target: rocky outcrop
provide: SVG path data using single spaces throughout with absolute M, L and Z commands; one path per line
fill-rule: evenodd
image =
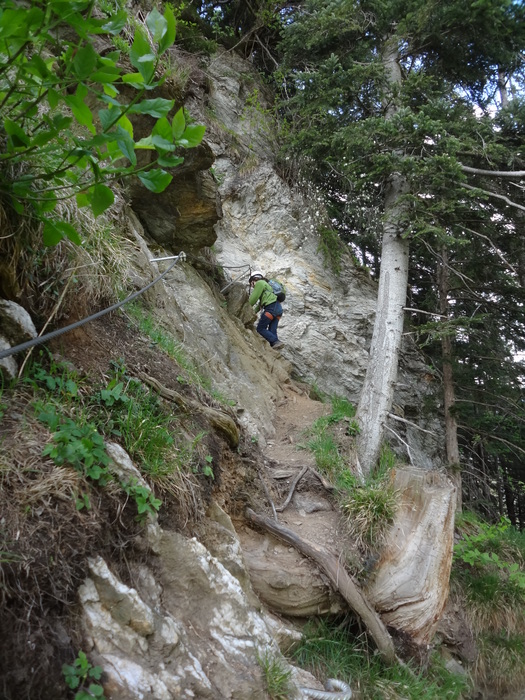
M 154 196 L 139 183 L 133 186 L 131 192 L 132 205 L 146 232 L 157 243 L 177 253 L 182 250 L 195 253 L 204 247 L 214 245 L 216 238 L 213 227 L 222 215 L 220 202 L 215 181 L 209 171 L 214 161 L 213 152 L 207 143 L 203 142 L 200 146 L 184 151 L 184 164 L 173 170 L 173 180 L 163 193 Z
M 0 351 L 8 349 L 36 337 L 37 333 L 36 329 L 30 315 L 24 308 L 12 301 L 0 299 Z M 18 370 L 18 365 L 13 355 L 0 359 L 0 372 L 4 372 L 9 379 L 13 379 L 16 375 Z

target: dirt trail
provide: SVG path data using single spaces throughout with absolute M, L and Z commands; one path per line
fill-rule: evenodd
M 334 509 L 330 491 L 325 488 L 318 477 L 313 473 L 315 462 L 313 454 L 309 451 L 300 447 L 308 439 L 304 432 L 320 417 L 330 412 L 329 406 L 319 401 L 312 400 L 305 391 L 295 384 L 286 385 L 285 395 L 278 405 L 275 424 L 276 432 L 275 439 L 269 442 L 267 472 L 273 479 L 272 487 L 277 496 L 275 503 L 276 508 L 283 504 L 288 496 L 293 480 L 305 466 L 312 468 L 302 476 L 295 489 L 291 501 L 284 511 L 277 513 L 280 522 L 296 532 L 300 536 L 311 541 L 324 544 L 334 541 L 337 533 L 338 514 Z
M 259 474 L 266 486 L 267 496 L 272 499 L 278 522 L 293 532 L 300 538 L 319 545 L 324 549 L 335 551 L 344 539 L 339 511 L 334 503 L 331 488 L 316 475 L 314 457 L 309 451 L 299 446 L 307 440 L 305 431 L 318 418 L 329 413 L 330 407 L 318 401 L 313 401 L 299 385 L 293 383 L 286 385 L 283 397 L 277 407 L 275 438 L 268 443 L 264 465 L 259 466 Z M 254 589 L 262 600 L 272 611 L 289 616 L 306 617 L 323 612 L 342 610 L 341 599 L 335 594 L 316 566 L 293 548 L 268 534 L 246 525 L 237 530 Z M 309 467 L 300 478 L 286 507 L 281 509 L 289 497 L 294 480 L 305 467 Z M 260 514 L 272 517 L 267 498 L 259 507 Z

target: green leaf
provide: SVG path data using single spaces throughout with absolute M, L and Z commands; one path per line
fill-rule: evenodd
M 81 83 L 78 86 L 75 95 L 65 97 L 65 102 L 69 105 L 77 122 L 82 125 L 87 127 L 92 133 L 97 133 L 93 125 L 93 116 L 91 111 L 85 102 L 88 92 L 87 87 Z
M 81 208 L 87 206 L 89 206 L 90 203 L 90 199 L 86 192 L 80 192 L 76 194 L 76 199 L 77 205 Z
M 74 243 L 81 246 L 82 241 L 75 228 L 70 224 L 64 221 L 55 221 L 48 219 L 44 221 L 43 240 L 45 246 L 52 246 L 58 244 L 65 236 Z
M 206 128 L 204 125 L 195 125 L 197 124 L 187 126 L 183 133 L 182 138 L 177 140 L 179 144 L 187 148 L 191 148 L 196 146 L 200 144 L 204 135 Z
M 103 84 L 110 84 L 116 81 L 119 77 L 121 73 L 107 70 L 101 70 L 94 73 L 90 76 L 90 80 Z
M 172 167 L 170 168 L 176 167 L 184 162 L 184 158 L 179 156 L 172 155 L 166 154 L 161 154 L 157 159 L 157 164 L 163 167 Z
M 151 48 L 147 40 L 140 29 L 137 29 L 135 35 L 133 44 L 130 51 L 130 59 L 132 64 L 140 73 L 147 84 L 153 76 L 155 68 L 155 57 L 151 52 Z
M 180 108 L 175 115 L 172 122 L 172 130 L 173 138 L 176 140 L 180 138 L 184 132 L 186 125 L 183 108 Z
M 174 144 L 166 139 L 159 135 L 154 135 L 151 137 L 151 141 L 157 150 L 161 151 L 172 151 L 176 148 Z
M 163 38 L 167 31 L 168 26 L 167 21 L 164 16 L 160 14 L 158 10 L 155 7 L 147 16 L 146 23 L 152 35 L 155 42 L 159 42 Z
M 162 98 L 158 98 L 154 99 L 148 99 L 144 100 L 130 108 L 129 113 L 136 113 L 147 114 L 154 117 L 159 118 L 165 117 L 174 106 L 174 100 L 169 100 Z
M 61 98 L 61 96 L 59 92 L 52 88 L 51 87 L 48 91 L 48 101 L 51 108 L 51 109 L 55 109 L 57 106 Z
M 98 114 L 100 119 L 101 124 L 104 131 L 108 129 L 117 122 L 120 117 L 121 112 L 119 107 L 114 107 L 112 106 L 105 110 L 99 110 Z
M 144 88 L 144 77 L 139 73 L 128 73 L 121 76 L 121 80 L 126 84 L 129 84 L 138 89 Z
M 86 79 L 94 70 L 97 64 L 98 56 L 93 47 L 89 42 L 88 44 L 80 48 L 76 53 L 73 62 L 73 68 L 76 76 L 81 80 Z
M 117 139 L 116 141 L 119 148 L 123 155 L 127 157 L 130 162 L 134 165 L 136 165 L 137 161 L 135 150 L 135 145 L 132 137 L 126 129 L 119 125 L 117 128 Z
M 4 119 L 4 128 L 7 133 L 14 148 L 27 147 L 30 143 L 30 138 L 18 124 L 13 121 L 9 119 Z
M 92 191 L 91 198 L 91 207 L 95 216 L 99 216 L 101 214 L 113 204 L 114 200 L 114 195 L 111 189 L 105 185 L 101 184 L 97 184 L 90 190 Z
M 176 24 L 175 17 L 173 11 L 170 6 L 167 6 L 165 10 L 164 14 L 167 24 L 167 30 L 160 41 L 158 49 L 159 51 L 159 55 L 161 55 L 175 42 L 176 34 Z
M 135 148 L 140 149 L 146 149 L 153 150 L 154 146 L 152 142 L 152 136 L 148 136 L 141 139 L 137 142 L 135 144 Z
M 165 190 L 172 180 L 172 175 L 161 169 L 153 169 L 146 172 L 137 173 L 139 178 L 146 188 L 155 193 L 159 193 Z
M 121 10 L 116 14 L 114 15 L 107 21 L 102 25 L 103 30 L 113 35 L 119 34 L 126 25 L 128 18 L 128 14 L 125 10 Z

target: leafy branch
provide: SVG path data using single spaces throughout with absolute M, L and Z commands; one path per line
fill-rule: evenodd
M 114 195 L 109 185 L 119 178 L 135 176 L 152 192 L 162 192 L 174 177 L 166 170 L 179 166 L 185 159 L 174 151 L 197 146 L 203 138 L 205 126 L 190 123 L 182 107 L 171 116 L 176 101 L 145 95 L 165 82 L 158 69 L 161 57 L 175 42 L 176 20 L 169 4 L 163 14 L 154 8 L 146 17 L 146 25 L 135 29 L 128 57 L 135 71 L 126 74 L 119 63 L 121 51 L 115 50 L 102 55 L 95 49 L 95 41 L 99 36 L 116 37 L 128 23 L 128 12 L 121 10 L 100 18 L 93 15 L 93 0 L 40 0 L 27 7 L 8 0 L 0 11 L 0 54 L 7 58 L 0 67 L 0 162 L 4 164 L 0 178 L 0 198 L 20 215 L 31 216 L 43 223 L 43 243 L 52 246 L 65 237 L 80 245 L 81 239 L 76 229 L 54 213 L 59 200 L 75 197 L 79 207 L 89 207 L 96 217 L 113 205 Z M 155 122 L 148 136 L 136 141 L 131 117 L 138 114 L 152 117 Z M 138 165 L 137 154 L 141 149 L 154 152 L 153 162 Z M 131 100 L 124 96 L 131 90 L 137 91 Z

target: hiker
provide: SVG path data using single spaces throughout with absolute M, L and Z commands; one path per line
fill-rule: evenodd
M 258 333 L 266 339 L 274 349 L 282 348 L 285 344 L 279 340 L 277 334 L 278 324 L 283 312 L 281 304 L 277 299 L 277 295 L 273 290 L 268 281 L 260 270 L 255 270 L 251 275 L 249 279 L 250 288 L 252 289 L 249 299 L 250 305 L 254 306 L 257 304 L 256 310 L 262 310 L 256 329 Z

